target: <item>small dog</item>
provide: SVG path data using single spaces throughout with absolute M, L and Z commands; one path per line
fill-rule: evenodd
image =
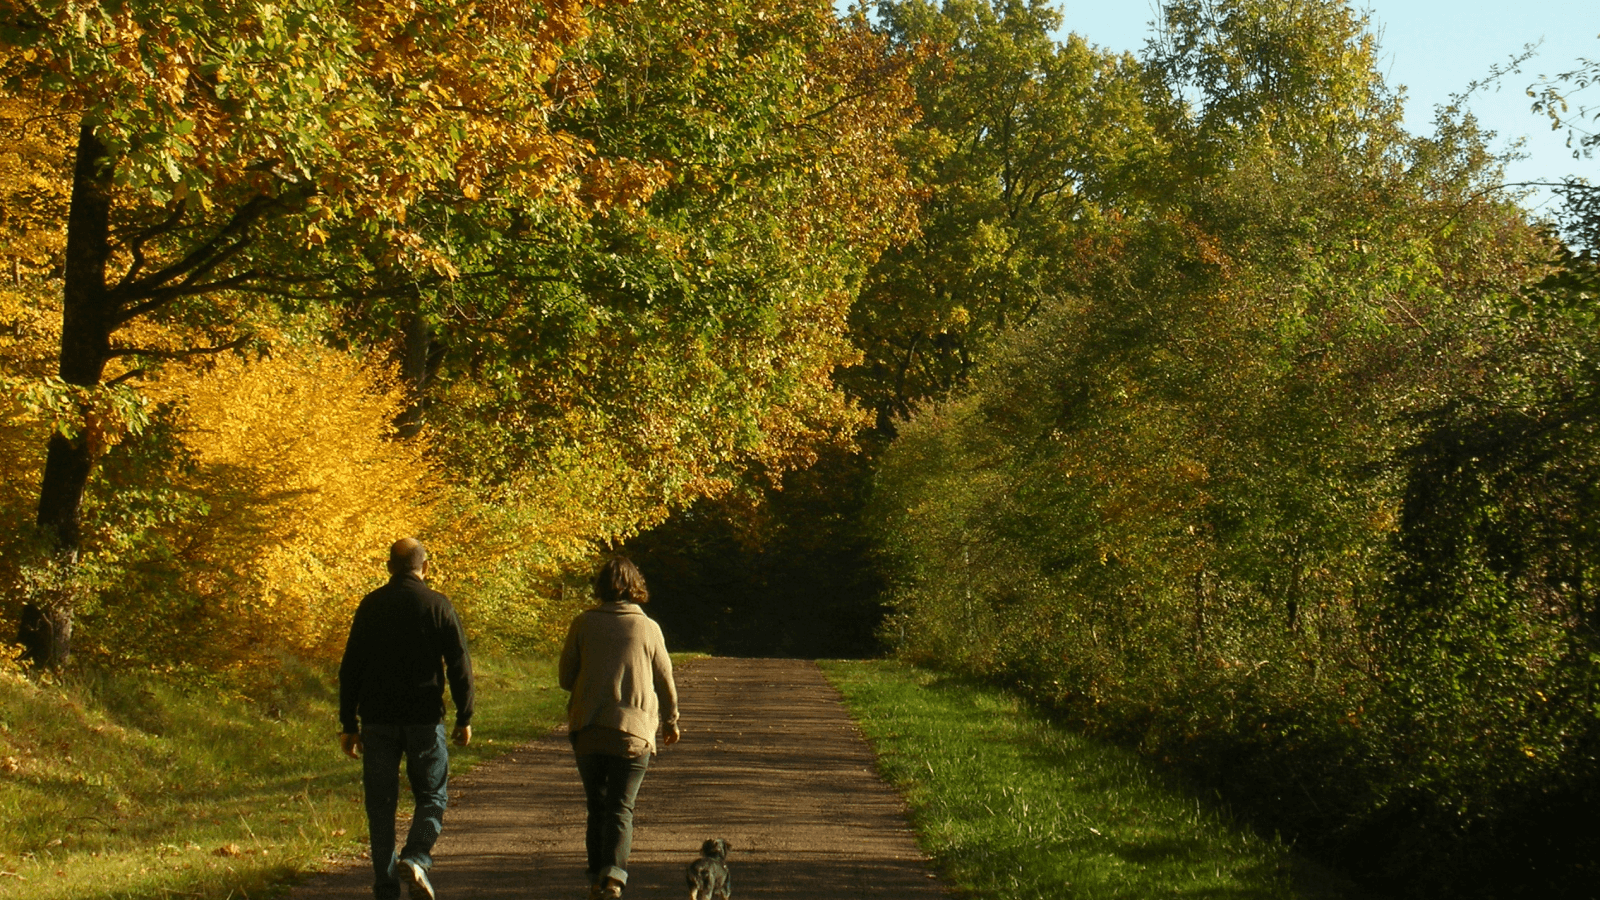
M 687 882 L 690 889 L 690 900 L 729 900 L 731 893 L 731 885 L 726 859 L 730 846 L 724 839 L 709 839 L 702 844 L 700 857 L 690 864 L 687 871 Z

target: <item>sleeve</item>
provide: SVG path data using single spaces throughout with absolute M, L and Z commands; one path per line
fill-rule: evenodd
M 570 624 L 558 665 L 558 681 L 561 688 L 569 692 L 574 689 L 581 665 L 581 657 L 579 635 L 579 625 L 583 618 L 581 614 Z
M 661 721 L 667 725 L 675 725 L 679 719 L 678 700 L 670 656 L 667 650 L 660 628 L 656 625 L 652 655 L 653 682 L 660 706 Z
M 452 606 L 446 600 L 443 607 L 445 616 L 440 628 L 441 654 L 445 662 L 446 675 L 456 709 L 455 723 L 457 728 L 469 725 L 474 712 L 475 697 L 474 676 L 470 655 L 464 630 Z
M 364 601 L 358 608 L 353 620 L 339 670 L 339 718 L 342 733 L 359 733 L 358 709 L 363 675 L 366 668 L 367 645 L 368 641 L 364 624 L 367 606 Z

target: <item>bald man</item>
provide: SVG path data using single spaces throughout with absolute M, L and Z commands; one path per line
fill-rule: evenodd
M 403 879 L 413 900 L 436 900 L 428 874 L 432 864 L 431 850 L 441 831 L 447 801 L 448 753 L 444 723 L 444 687 L 447 682 L 456 708 L 453 738 L 460 747 L 470 743 L 474 693 L 472 668 L 464 632 L 450 601 L 424 584 L 429 562 L 422 543 L 407 537 L 392 545 L 388 562 L 389 582 L 363 598 L 356 612 L 340 668 L 340 745 L 348 756 L 363 760 L 363 782 L 377 900 L 397 900 Z M 395 853 L 395 818 L 398 802 L 398 769 L 404 758 L 415 806 L 405 846 Z

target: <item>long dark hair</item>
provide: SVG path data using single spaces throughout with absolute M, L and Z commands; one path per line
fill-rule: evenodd
M 593 586 L 595 595 L 604 603 L 626 601 L 643 604 L 647 602 L 649 597 L 644 578 L 636 566 L 624 556 L 614 556 L 601 567 L 594 580 Z

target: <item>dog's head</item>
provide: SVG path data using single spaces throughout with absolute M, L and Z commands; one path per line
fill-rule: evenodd
M 702 856 L 718 859 L 725 859 L 728 853 L 731 848 L 727 841 L 720 839 L 708 839 L 702 844 L 701 851 Z

